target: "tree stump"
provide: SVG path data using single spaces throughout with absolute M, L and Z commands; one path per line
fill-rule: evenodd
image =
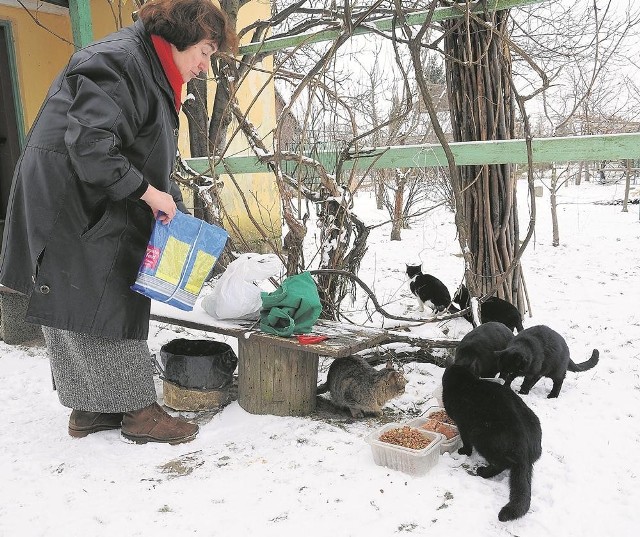
M 285 348 L 262 338 L 238 338 L 238 402 L 243 409 L 254 414 L 270 414 L 280 416 L 306 416 L 315 410 L 318 372 L 318 354 L 299 349 Z

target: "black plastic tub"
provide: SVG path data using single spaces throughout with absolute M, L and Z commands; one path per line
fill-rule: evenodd
M 175 339 L 161 347 L 160 354 L 163 378 L 185 388 L 207 389 L 211 390 L 223 388 L 231 383 L 237 364 L 237 357 L 233 350 L 228 344 L 216 341 L 206 340 Z

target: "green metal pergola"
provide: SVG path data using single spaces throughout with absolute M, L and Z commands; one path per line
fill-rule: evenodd
M 532 139 L 533 163 L 612 160 L 640 158 L 640 133 L 546 138 Z M 447 162 L 443 148 L 438 144 L 381 147 L 353 150 L 347 157 L 344 169 L 399 168 L 446 166 Z M 521 139 L 492 141 L 450 143 L 456 165 L 512 164 L 527 164 L 526 140 Z M 304 44 L 333 40 L 340 34 L 339 29 L 326 29 L 318 32 L 294 36 L 268 39 L 240 47 L 240 54 L 271 52 Z M 75 44 L 78 48 L 92 41 L 90 0 L 68 0 Z M 215 173 L 256 173 L 269 171 L 268 165 L 255 156 L 230 156 L 215 165 Z M 453 7 L 444 7 L 433 10 L 411 13 L 406 16 L 406 22 L 411 25 L 422 25 L 429 17 L 435 22 L 464 16 L 459 10 Z M 545 0 L 491 0 L 486 3 L 490 12 L 541 3 Z M 378 20 L 357 28 L 353 31 L 353 36 L 391 29 L 394 20 L 390 17 Z M 211 173 L 211 160 L 207 157 L 187 159 L 189 166 L 202 175 Z M 336 162 L 336 153 L 327 151 L 317 153 L 313 156 L 320 162 Z M 482 4 L 478 1 L 472 9 L 479 12 L 483 10 Z
M 532 157 L 534 163 L 543 163 L 579 161 L 595 161 L 640 158 L 640 133 L 629 133 L 625 134 L 598 135 L 532 139 Z M 441 166 L 448 166 L 443 148 L 438 144 L 413 145 L 366 148 L 351 152 L 343 166 L 345 170 L 352 169 L 419 168 Z M 522 139 L 508 140 L 449 143 L 456 165 L 513 164 L 528 164 L 526 141 Z M 267 172 L 269 167 L 254 156 L 234 156 L 224 158 L 224 163 L 218 162 L 215 166 L 216 173 L 254 173 Z M 211 172 L 211 160 L 204 158 L 186 159 L 189 166 L 199 173 L 205 175 Z M 313 157 L 320 162 L 335 162 L 336 153 L 319 151 Z
M 640 158 L 640 133 L 543 138 L 532 139 L 532 157 L 535 164 L 577 161 L 597 161 Z M 448 166 L 444 151 L 440 143 L 369 148 L 354 150 L 347 156 L 343 169 L 417 168 L 439 166 Z M 457 165 L 512 164 L 527 164 L 527 145 L 524 139 L 508 140 L 450 143 L 450 147 Z M 266 39 L 261 43 L 254 43 L 240 48 L 241 54 L 273 51 L 298 46 L 302 44 L 334 40 L 339 34 L 339 30 L 329 29 L 314 33 L 288 37 Z M 256 173 L 269 171 L 267 164 L 255 156 L 230 156 L 215 165 L 215 173 Z M 452 7 L 436 8 L 431 14 L 425 11 L 407 15 L 407 24 L 422 25 L 430 15 L 433 22 L 464 16 L 459 10 Z M 541 3 L 545 0 L 494 0 L 486 3 L 490 12 Z M 353 36 L 392 29 L 393 17 L 373 21 L 369 26 L 355 28 Z M 204 158 L 187 159 L 187 163 L 197 172 L 203 174 L 211 173 L 212 160 Z M 337 155 L 329 151 L 314 153 L 314 159 L 320 162 L 335 162 Z M 479 1 L 473 10 L 482 12 L 482 6 Z
M 69 13 L 71 21 L 72 32 L 75 48 L 79 49 L 87 45 L 93 41 L 92 19 L 91 18 L 90 0 L 69 0 Z

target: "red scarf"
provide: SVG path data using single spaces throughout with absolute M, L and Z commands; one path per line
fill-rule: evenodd
M 181 99 L 183 80 L 177 67 L 173 59 L 171 48 L 171 44 L 159 35 L 152 34 L 151 37 L 153 44 L 162 66 L 173 91 L 176 110 L 179 111 L 181 106 Z

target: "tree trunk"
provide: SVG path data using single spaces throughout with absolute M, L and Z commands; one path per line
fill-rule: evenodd
M 550 193 L 550 203 L 552 222 L 552 245 L 555 247 L 559 246 L 559 233 L 557 213 L 557 170 L 554 164 L 552 168 L 551 184 Z
M 373 176 L 375 177 L 374 182 L 375 195 L 376 203 L 376 208 L 381 211 L 384 207 L 384 196 L 385 186 L 384 175 L 381 173 L 377 173 Z
M 208 139 L 207 126 L 208 122 L 207 103 L 207 81 L 197 78 L 195 78 L 187 83 L 187 92 L 188 96 L 187 100 L 183 103 L 183 109 L 188 120 L 188 126 L 190 141 L 190 153 L 192 158 L 199 157 L 203 157 L 208 155 Z M 194 98 L 189 98 L 190 94 Z
M 584 160 L 579 162 L 578 172 L 576 176 L 575 183 L 576 186 L 580 186 L 583 172 L 586 169 Z
M 370 230 L 358 217 L 349 210 L 347 201 L 330 198 L 323 205 L 322 213 L 319 218 L 321 222 L 321 242 L 323 246 L 319 256 L 323 259 L 320 269 L 338 269 L 357 274 L 362 260 L 367 250 L 367 240 Z M 356 290 L 352 282 L 339 274 L 327 274 L 318 274 L 317 279 L 319 295 L 322 305 L 322 317 L 329 319 L 338 319 L 341 302 L 351 290 L 352 294 Z
M 394 197 L 394 205 L 392 219 L 392 226 L 390 240 L 395 241 L 401 241 L 401 231 L 404 219 L 403 215 L 404 203 L 404 193 L 406 181 L 406 175 L 396 172 L 396 187 Z
M 223 76 L 220 76 L 223 71 L 232 67 L 220 58 L 214 65 L 214 72 L 218 77 L 218 82 L 214 99 L 213 111 L 208 133 L 211 151 L 216 154 L 222 151 L 226 144 L 227 131 L 232 119 L 232 115 L 228 109 L 229 95 L 229 90 Z M 243 2 L 240 0 L 220 0 L 220 7 L 226 14 L 228 18 L 230 27 L 237 31 L 237 21 L 239 9 Z
M 626 159 L 625 186 L 625 192 L 624 196 L 622 212 L 628 212 L 628 204 L 630 188 L 631 172 L 632 159 Z
M 475 14 L 487 24 L 474 19 L 449 21 L 444 24 L 446 30 L 445 43 L 447 84 L 454 141 L 480 141 L 514 139 L 515 105 L 511 87 L 511 58 L 505 41 L 499 35 L 507 33 L 508 10 L 488 14 Z M 511 267 L 519 245 L 519 228 L 517 215 L 516 184 L 509 164 L 497 165 L 465 166 L 460 167 L 460 189 L 462 193 L 462 206 L 458 207 L 469 231 L 469 243 L 476 282 L 466 282 L 469 289 L 476 289 L 484 295 L 496 288 L 496 295 L 513 303 L 521 312 L 525 312 L 525 298 L 521 283 L 521 265 Z

